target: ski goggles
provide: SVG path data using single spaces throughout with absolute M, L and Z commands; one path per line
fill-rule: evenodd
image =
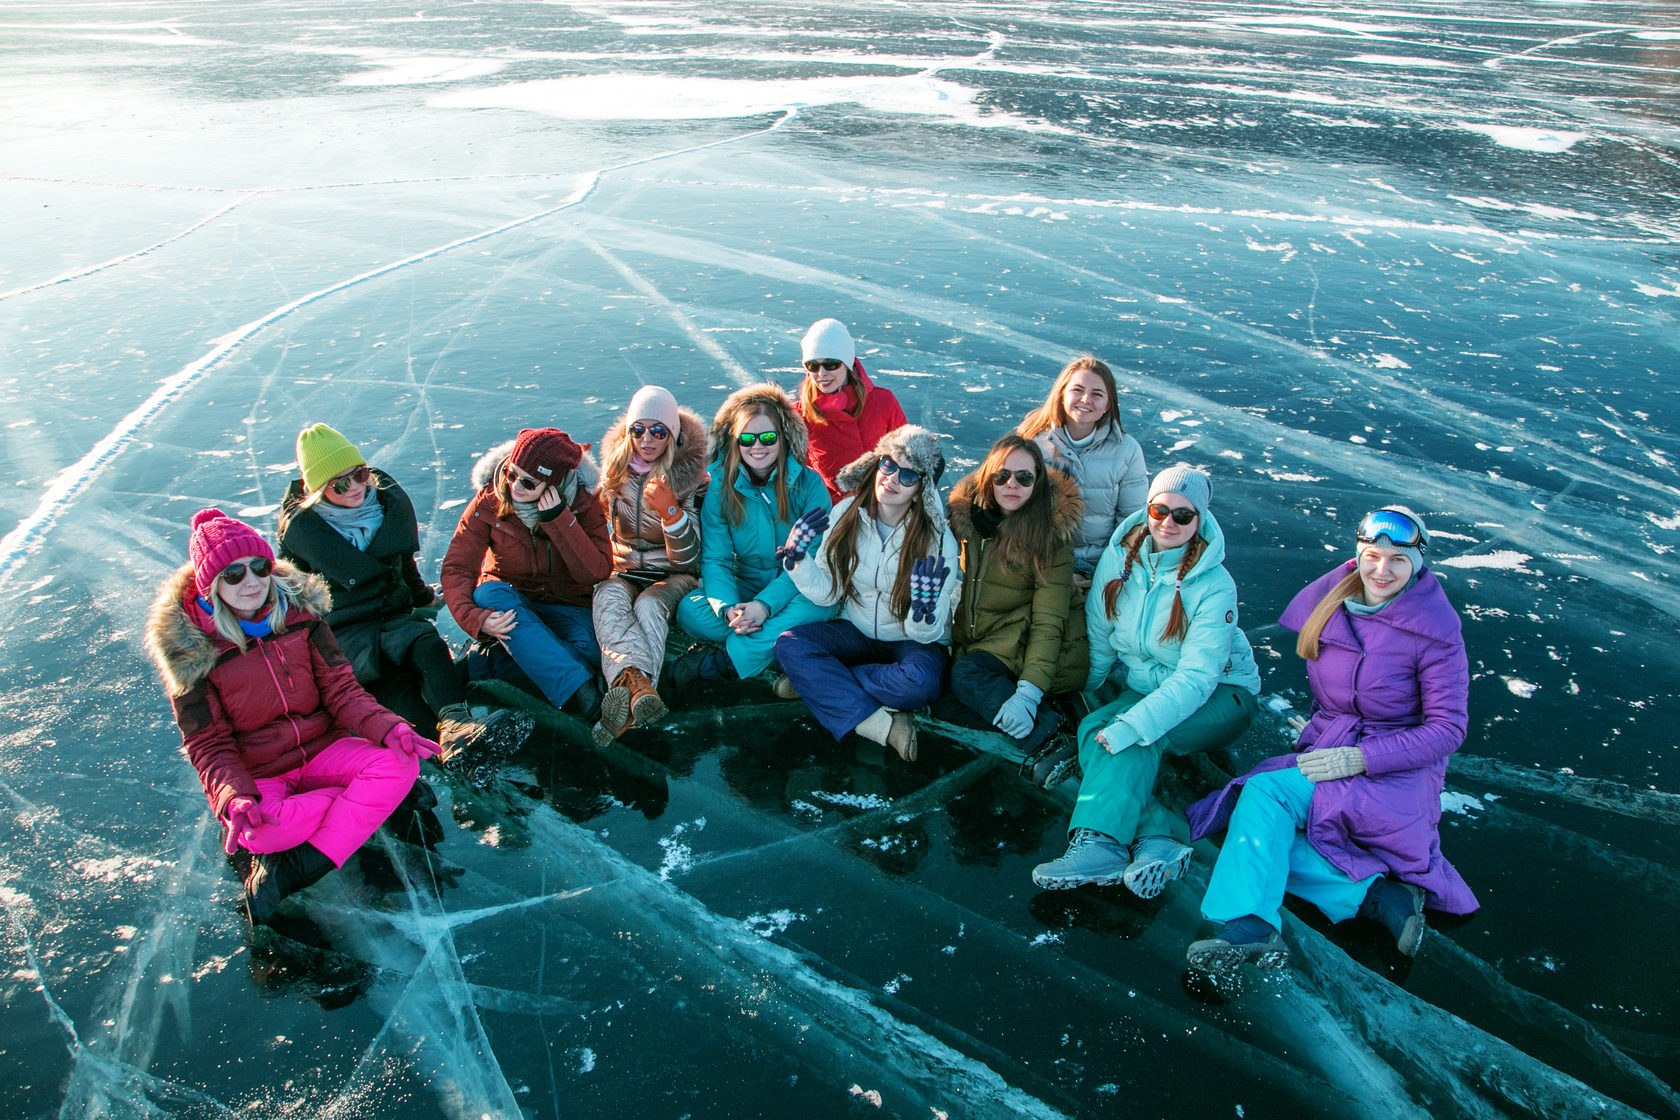
M 748 432 L 742 432 L 737 435 L 737 442 L 740 447 L 747 448 L 756 444 L 767 448 L 774 447 L 779 439 L 778 433 L 770 431 L 756 433 Z
M 371 474 L 370 469 L 364 464 L 334 478 L 327 484 L 334 494 L 343 495 L 354 485 L 367 483 Z
M 629 425 L 629 432 L 635 438 L 639 439 L 646 435 L 651 435 L 654 439 L 662 441 L 668 439 L 671 431 L 665 425 L 658 423 L 644 424 L 640 422 Z
M 883 456 L 879 465 L 880 472 L 889 476 L 895 476 L 899 485 L 906 487 L 913 487 L 920 483 L 924 476 L 922 472 L 909 468 L 900 466 L 891 457 Z
M 820 369 L 824 371 L 832 372 L 839 369 L 844 363 L 836 359 L 813 359 L 802 362 L 807 373 L 815 374 Z
M 1036 483 L 1037 476 L 1032 470 L 1017 470 L 999 469 L 990 476 L 990 483 L 995 486 L 1003 486 L 1013 477 L 1014 481 L 1022 488 L 1031 489 Z
M 1426 549 L 1428 544 L 1427 535 L 1421 523 L 1406 513 L 1392 509 L 1380 509 L 1368 513 L 1360 522 L 1357 532 L 1357 541 L 1361 544 L 1375 544 L 1379 538 L 1386 537 L 1392 547 Z
M 271 573 L 274 565 L 273 561 L 265 558 L 255 558 L 250 561 L 231 564 L 223 570 L 218 578 L 226 585 L 232 587 L 243 583 L 248 572 L 260 579 L 268 577 Z
M 1151 503 L 1146 507 L 1148 516 L 1154 520 L 1164 522 L 1170 519 L 1174 523 L 1181 526 L 1190 525 L 1197 517 L 1199 512 L 1193 507 L 1170 507 L 1161 503 Z

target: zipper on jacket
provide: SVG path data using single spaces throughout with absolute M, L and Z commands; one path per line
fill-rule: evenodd
M 290 710 L 288 696 L 275 675 L 272 664 L 267 655 L 267 641 L 258 638 L 256 645 L 282 704 L 282 714 L 286 717 L 294 735 L 295 744 L 300 750 L 303 744 L 299 727 Z
M 972 637 L 977 631 L 977 605 L 981 597 L 983 586 L 987 548 L 990 542 L 984 538 L 977 537 L 979 556 L 976 561 L 976 576 L 974 592 L 969 605 L 969 630 Z

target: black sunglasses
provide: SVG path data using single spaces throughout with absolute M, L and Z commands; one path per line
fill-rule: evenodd
M 248 572 L 260 579 L 268 577 L 273 569 L 273 561 L 265 558 L 256 558 L 248 562 L 234 563 L 225 568 L 218 578 L 228 586 L 236 586 L 243 583 Z
M 545 481 L 526 475 L 515 473 L 515 469 L 510 465 L 505 472 L 511 487 L 520 487 L 533 490 L 540 489 L 545 485 Z
M 923 480 L 923 472 L 900 466 L 891 457 L 883 456 L 880 462 L 879 469 L 882 473 L 896 477 L 899 484 L 906 487 L 913 487 Z
M 1147 507 L 1148 517 L 1158 521 L 1165 521 L 1169 519 L 1181 526 L 1188 525 L 1197 518 L 1199 512 L 1193 507 L 1183 507 L 1173 508 L 1160 503 L 1150 503 Z
M 779 439 L 778 433 L 771 431 L 757 433 L 743 432 L 738 434 L 737 439 L 739 446 L 746 448 L 758 444 L 767 448 L 775 446 Z
M 329 486 L 333 493 L 341 495 L 349 491 L 352 485 L 367 483 L 371 474 L 370 469 L 365 465 L 361 465 L 331 480 Z
M 635 438 L 641 438 L 645 435 L 651 434 L 655 439 L 663 441 L 669 437 L 671 431 L 664 425 L 659 423 L 645 424 L 637 422 L 630 425 L 629 432 Z
M 831 372 L 840 368 L 845 363 L 836 359 L 813 359 L 804 361 L 803 365 L 806 371 L 815 374 L 819 369 Z
M 990 483 L 995 486 L 1001 486 L 1007 483 L 1012 476 L 1019 486 L 1030 489 L 1036 484 L 1036 473 L 1030 470 L 1016 470 L 1000 469 L 991 474 Z

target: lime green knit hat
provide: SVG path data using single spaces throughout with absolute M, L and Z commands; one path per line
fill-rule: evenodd
M 301 430 L 296 441 L 296 455 L 306 491 L 313 492 L 321 489 L 336 476 L 366 462 L 360 451 L 335 429 L 323 423 L 316 423 Z

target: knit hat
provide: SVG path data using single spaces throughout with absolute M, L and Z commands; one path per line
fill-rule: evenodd
M 1396 504 L 1382 506 L 1378 512 L 1385 510 L 1397 512 L 1412 520 L 1418 528 L 1422 547 L 1411 547 L 1399 545 L 1386 533 L 1378 533 L 1376 538 L 1386 542 L 1410 560 L 1414 577 L 1423 565 L 1423 547 L 1427 546 L 1429 539 L 1427 529 L 1421 517 L 1408 507 Z M 1362 517 L 1361 526 L 1366 521 Z M 1358 549 L 1356 540 L 1356 554 Z
M 302 474 L 305 491 L 312 492 L 320 490 L 337 475 L 365 464 L 365 459 L 358 449 L 336 430 L 324 423 L 316 423 L 301 430 L 296 439 L 296 456 Z
M 665 388 L 655 385 L 647 385 L 638 390 L 631 400 L 626 416 L 626 425 L 638 421 L 651 421 L 661 423 L 674 435 L 680 434 L 680 419 L 678 403 L 673 395 Z
M 508 456 L 509 462 L 527 474 L 542 481 L 553 481 L 576 468 L 581 460 L 583 449 L 562 430 L 550 427 L 520 431 Z
M 937 486 L 945 466 L 938 435 L 920 426 L 905 424 L 884 435 L 872 451 L 866 453 L 840 471 L 836 477 L 836 487 L 843 492 L 855 492 L 883 457 L 890 457 L 898 466 L 919 472 L 922 476 L 920 495 L 924 510 L 933 523 L 936 535 L 942 533 L 946 523 L 944 504 Z
M 1206 514 L 1211 501 L 1211 480 L 1207 474 L 1182 462 L 1159 472 L 1150 483 L 1147 496 L 1150 500 L 1163 493 L 1177 493 L 1188 500 L 1199 514 Z
M 228 516 L 219 509 L 211 508 L 199 511 L 191 519 L 192 530 L 188 550 L 197 589 L 201 595 L 208 595 L 216 579 L 227 566 L 245 556 L 264 558 L 272 562 L 275 558 L 272 548 L 258 532 L 245 523 Z
M 856 365 L 855 343 L 846 326 L 836 319 L 826 318 L 813 323 L 802 339 L 802 357 L 805 362 L 815 359 L 838 359 L 850 368 Z

